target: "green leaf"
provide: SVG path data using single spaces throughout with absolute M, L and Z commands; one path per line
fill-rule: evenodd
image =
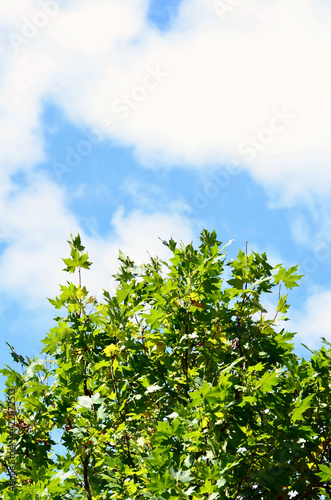
M 268 372 L 265 372 L 260 381 L 259 384 L 260 389 L 265 392 L 269 392 L 273 390 L 273 386 L 277 384 L 277 378 L 279 374 L 276 370 L 270 373 Z
M 141 499 L 158 500 L 188 500 L 274 497 L 296 491 L 301 498 L 325 494 L 331 480 L 329 463 L 331 350 L 329 343 L 307 354 L 306 359 L 297 357 L 292 341 L 294 334 L 276 328 L 273 322 L 266 319 L 267 312 L 262 303 L 276 303 L 279 314 L 286 314 L 289 308 L 287 295 L 279 296 L 282 283 L 288 290 L 298 285 L 297 267 L 270 266 L 266 255 L 240 250 L 236 258 L 226 261 L 226 251 L 214 231 L 202 230 L 198 245 L 178 243 L 171 239 L 165 242 L 170 259 L 166 262 L 152 257 L 147 264 L 137 266 L 127 255 L 120 251 L 116 291 L 104 291 L 102 304 L 89 295 L 79 272 L 79 286 L 69 282 L 60 286 L 59 296 L 49 301 L 56 310 L 62 309 L 54 318 L 55 324 L 43 339 L 43 357 L 31 359 L 20 355 L 9 345 L 13 359 L 23 365 L 17 371 L 5 365 L 0 371 L 4 379 L 4 401 L 0 402 L 0 468 L 5 467 L 10 457 L 11 428 L 15 439 L 15 464 L 20 487 L 11 491 L 7 477 L 0 478 L 0 497 L 9 500 L 47 499 L 62 500 L 86 498 L 88 481 L 92 499 L 127 500 Z M 70 236 L 70 256 L 63 260 L 69 273 L 90 268 L 87 254 L 79 236 Z M 318 483 L 313 493 L 310 485 Z M 58 443 L 64 451 L 58 454 Z M 10 397 L 15 400 L 10 409 Z
M 87 408 L 89 411 L 92 407 L 93 403 L 91 397 L 87 396 L 80 396 L 78 399 L 78 405 L 82 407 Z
M 180 481 L 184 483 L 188 483 L 189 482 L 193 479 L 191 475 L 190 470 L 179 470 L 171 469 L 170 472 L 171 477 L 177 481 Z
M 291 289 L 294 287 L 299 286 L 297 282 L 305 275 L 300 275 L 296 274 L 297 268 L 298 270 L 298 265 L 292 267 L 288 269 L 285 268 L 280 264 L 275 267 L 275 269 L 279 269 L 278 273 L 274 274 L 274 278 L 276 283 L 280 283 L 282 280 L 287 288 Z
M 11 353 L 12 358 L 13 356 L 14 361 L 20 363 L 25 366 L 28 366 L 28 364 L 25 360 L 23 356 L 17 354 L 15 350 L 11 345 L 6 342 L 4 342 L 8 345 L 12 352 Z
M 291 420 L 294 422 L 298 421 L 296 420 L 301 420 L 304 412 L 308 410 L 311 406 L 311 401 L 314 397 L 314 394 L 308 395 L 305 399 L 301 400 L 301 396 L 296 402 L 295 407 L 292 413 Z
M 279 299 L 277 307 L 277 311 L 281 312 L 282 313 L 286 313 L 288 311 L 289 307 L 286 303 L 286 300 L 288 296 L 287 294 Z
M 320 464 L 322 465 L 319 465 L 320 472 L 316 474 L 324 481 L 331 481 L 331 466 Z

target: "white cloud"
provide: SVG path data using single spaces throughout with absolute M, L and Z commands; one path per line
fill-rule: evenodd
M 62 193 L 58 187 L 42 178 L 35 178 L 33 183 L 27 188 L 20 190 L 12 186 L 1 196 L 0 217 L 0 231 L 2 235 L 2 240 L 6 242 L 6 247 L 1 256 L 0 269 L 2 292 L 6 293 L 7 297 L 12 297 L 22 302 L 28 307 L 42 308 L 46 303 L 45 297 L 54 295 L 58 290 L 59 277 L 64 266 L 61 257 L 68 254 L 66 241 L 71 231 L 76 232 L 78 229 L 78 225 L 73 215 L 66 209 Z
M 117 270 L 118 249 L 121 249 L 139 264 L 149 260 L 148 251 L 152 256 L 159 255 L 161 259 L 168 256 L 167 250 L 158 238 L 168 239 L 172 236 L 176 239 L 182 239 L 187 242 L 193 240 L 193 229 L 190 223 L 178 213 L 145 213 L 136 211 L 126 214 L 121 210 L 109 217 L 111 236 L 103 238 L 87 235 L 67 206 L 62 191 L 47 179 L 40 176 L 35 176 L 28 187 L 22 190 L 9 185 L 2 192 L 0 207 L 0 236 L 2 241 L 6 242 L 6 247 L 1 256 L 0 269 L 2 292 L 23 303 L 27 307 L 40 309 L 47 304 L 45 297 L 55 296 L 59 291 L 59 284 L 75 278 L 62 272 L 64 265 L 61 258 L 70 256 L 67 242 L 71 232 L 75 235 L 78 231 L 94 265 L 89 272 L 83 272 L 84 279 L 91 292 L 101 298 L 103 288 L 108 289 L 114 285 L 111 277 Z
M 148 1 L 76 1 L 65 6 L 47 0 L 56 6 L 42 27 L 37 26 L 36 33 L 19 46 L 12 46 L 12 58 L 3 64 L 1 129 L 6 158 L 14 164 L 30 160 L 34 162 L 42 156 L 42 140 L 38 126 L 42 99 L 52 99 L 63 107 L 68 116 L 79 124 L 98 127 L 104 118 L 112 119 L 115 127 L 107 134 L 125 144 L 134 145 L 144 161 L 179 161 L 201 166 L 209 162 L 223 163 L 235 158 L 246 166 L 255 178 L 270 188 L 280 185 L 283 203 L 312 192 L 327 195 L 330 187 L 330 156 L 329 135 L 331 115 L 330 89 L 331 75 L 327 63 L 331 42 L 329 25 L 313 14 L 309 0 L 273 1 L 262 4 L 255 0 L 239 3 L 237 8 L 220 18 L 212 0 L 184 0 L 172 31 L 161 35 L 145 22 Z M 1 9 L 7 18 L 7 34 L 25 33 L 23 17 L 35 26 L 39 11 L 46 11 L 41 2 L 17 0 L 14 4 L 2 1 Z M 9 143 L 22 146 L 8 149 Z M 23 112 L 23 120 L 15 118 Z
M 134 34 L 137 29 L 137 19 L 125 3 L 116 0 L 111 2 L 86 2 L 83 7 L 76 9 L 71 8 L 66 15 L 59 16 L 58 20 L 50 29 L 50 37 L 60 46 L 78 53 L 78 55 L 95 56 L 102 54 L 107 54 L 112 48 L 115 43 L 120 43 L 129 39 Z
M 327 197 L 330 193 L 330 147 L 329 142 L 331 111 L 330 94 L 331 73 L 328 66 L 331 41 L 329 25 L 313 14 L 308 0 L 270 1 L 265 8 L 257 1 L 248 1 L 221 19 L 207 0 L 184 0 L 172 31 L 162 35 L 146 23 L 147 0 L 96 1 L 78 0 L 70 2 L 19 0 L 12 2 L 0 0 L 2 41 L 0 94 L 1 204 L 0 226 L 2 232 L 10 236 L 10 244 L 1 261 L 1 271 L 5 279 L 5 290 L 24 294 L 31 303 L 49 293 L 49 283 L 59 283 L 58 274 L 62 264 L 58 257 L 67 253 L 63 246 L 70 230 L 79 229 L 76 219 L 66 206 L 62 191 L 46 179 L 35 179 L 35 185 L 8 197 L 8 176 L 22 166 L 31 170 L 37 162 L 45 159 L 41 114 L 44 102 L 50 100 L 61 106 L 69 118 L 79 125 L 100 127 L 103 119 L 113 120 L 113 127 L 108 127 L 107 136 L 127 145 L 133 145 L 145 162 L 181 162 L 202 167 L 207 163 L 224 163 L 236 158 L 285 205 L 301 199 L 313 203 L 314 196 Z M 125 215 L 119 211 L 113 221 L 116 238 L 110 240 L 86 239 L 95 254 L 105 256 L 120 248 L 140 257 L 146 248 L 157 248 L 156 235 L 184 238 L 192 233 L 189 223 L 177 213 L 147 215 L 139 212 Z M 327 227 L 330 214 L 327 210 L 323 215 Z M 251 161 L 247 161 L 249 145 Z
M 330 343 L 331 339 L 331 290 L 320 290 L 314 292 L 306 301 L 301 310 L 296 309 L 291 312 L 290 330 L 298 332 L 295 338 L 296 341 L 303 343 L 312 349 L 319 349 L 321 346 L 321 337 L 325 337 Z
M 102 288 L 114 290 L 114 280 L 110 277 L 118 270 L 118 255 L 119 249 L 127 255 L 138 265 L 149 262 L 149 256 L 153 257 L 157 256 L 161 259 L 169 258 L 171 253 L 161 240 L 169 240 L 172 236 L 175 241 L 182 241 L 187 244 L 194 239 L 194 229 L 189 221 L 179 213 L 145 213 L 138 210 L 125 214 L 122 206 L 114 215 L 111 220 L 112 236 L 108 241 L 86 238 L 86 246 L 90 249 L 89 253 L 93 262 L 93 271 L 87 276 L 89 280 L 88 286 L 99 298 Z
M 136 63 L 135 67 L 109 63 L 106 74 L 99 73 L 93 83 L 95 90 L 83 114 L 96 124 L 104 117 L 111 117 L 116 123 L 112 135 L 127 144 L 134 144 L 145 162 L 156 157 L 171 162 L 175 160 L 200 165 L 210 162 L 223 162 L 234 156 L 246 165 L 259 180 L 266 183 L 279 183 L 296 193 L 305 188 L 324 190 L 329 174 L 326 162 L 319 163 L 321 178 L 316 177 L 312 165 L 316 152 L 324 150 L 329 159 L 329 143 L 330 107 L 329 88 L 331 75 L 325 63 L 331 42 L 330 32 L 324 29 L 312 15 L 306 1 L 278 2 L 269 10 L 259 10 L 256 2 L 242 14 L 246 20 L 255 19 L 255 26 L 249 32 L 231 28 L 231 24 L 224 30 L 221 22 L 205 1 L 185 2 L 177 26 L 179 30 L 162 37 L 146 32 L 138 48 L 127 46 L 126 51 Z M 141 95 L 142 103 L 135 98 L 149 66 L 164 74 L 155 90 Z M 251 162 L 246 162 L 249 153 L 241 154 L 237 148 L 249 142 L 251 137 L 259 139 L 256 154 Z M 263 133 L 274 117 L 276 110 L 285 117 L 274 122 L 277 132 Z M 75 101 L 70 100 L 69 109 L 81 108 L 83 97 L 80 91 Z M 188 8 L 192 25 L 181 35 Z M 118 98 L 122 103 L 121 111 L 111 107 Z M 194 23 L 194 11 L 200 24 Z M 300 172 L 300 179 L 297 187 L 295 182 Z

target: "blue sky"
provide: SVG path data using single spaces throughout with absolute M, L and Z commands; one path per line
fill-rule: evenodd
M 45 298 L 56 295 L 59 284 L 67 279 L 61 258 L 67 256 L 69 233 L 80 233 L 94 263 L 91 272 L 83 276 L 92 293 L 101 298 L 103 288 L 112 288 L 119 248 L 140 263 L 148 259 L 147 251 L 165 258 L 168 254 L 159 239 L 195 240 L 203 227 L 216 230 L 223 243 L 234 239 L 228 254 L 233 257 L 248 239 L 248 249 L 266 251 L 272 263 L 299 264 L 302 275 L 301 287 L 290 292 L 290 320 L 285 327 L 297 333 L 296 350 L 302 355 L 301 341 L 313 348 L 319 347 L 321 335 L 331 340 L 331 252 L 330 85 L 331 75 L 325 63 L 330 54 L 330 6 L 316 0 L 255 0 L 238 2 L 210 0 L 103 0 L 17 0 L 10 2 L 0 0 L 1 20 L 0 81 L 0 265 L 1 365 L 12 362 L 5 341 L 30 358 L 41 350 L 40 341 L 53 324 L 54 311 Z

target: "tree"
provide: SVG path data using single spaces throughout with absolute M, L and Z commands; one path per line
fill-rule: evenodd
M 6 395 L 12 390 L 15 401 L 15 412 L 8 410 L 6 401 L 1 402 L 0 424 L 1 432 L 0 464 L 13 479 L 1 478 L 0 487 L 3 499 L 112 499 L 191 500 L 210 499 L 331 499 L 331 446 L 330 397 L 331 345 L 327 343 L 308 360 L 298 358 L 293 351 L 293 334 L 277 327 L 277 321 L 287 313 L 289 306 L 283 290 L 295 288 L 300 277 L 295 266 L 287 270 L 281 264 L 273 267 L 268 263 L 266 254 L 239 252 L 236 259 L 226 260 L 226 250 L 218 240 L 215 231 L 202 230 L 198 249 L 191 244 L 178 246 L 173 239 L 164 243 L 173 254 L 168 263 L 153 257 L 147 265 L 137 266 L 120 251 L 117 293 L 112 296 L 105 290 L 102 303 L 91 296 L 81 282 L 80 268 L 88 269 L 91 265 L 79 236 L 70 240 L 71 256 L 64 260 L 68 274 L 78 272 L 78 283 L 67 282 L 58 297 L 50 301 L 56 309 L 67 311 L 55 318 L 57 325 L 44 337 L 42 356 L 27 360 L 12 348 L 13 359 L 22 364 L 22 374 L 7 366 L 0 371 L 6 378 Z M 262 304 L 264 296 L 276 293 L 277 311 L 271 319 Z M 64 452 L 55 452 L 54 429 L 61 433 Z M 10 431 L 15 428 L 15 455 L 10 457 Z

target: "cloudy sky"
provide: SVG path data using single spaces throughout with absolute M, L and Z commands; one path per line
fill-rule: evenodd
M 297 350 L 302 353 L 300 342 L 319 348 L 321 335 L 331 340 L 331 147 L 331 72 L 329 62 L 331 46 L 331 3 L 320 0 L 137 0 L 0 0 L 0 270 L 1 364 L 11 362 L 5 340 L 24 354 L 34 356 L 41 350 L 40 340 L 53 325 L 54 312 L 46 299 L 57 294 L 59 284 L 67 279 L 61 257 L 67 257 L 69 234 L 80 232 L 94 265 L 84 278 L 92 293 L 100 297 L 103 288 L 111 288 L 119 248 L 140 263 L 148 259 L 148 253 L 168 257 L 158 238 L 195 241 L 202 228 L 215 229 L 222 242 L 234 239 L 229 253 L 234 256 L 247 240 L 249 249 L 267 252 L 273 264 L 300 265 L 301 287 L 290 292 L 290 320 L 285 327 L 297 333 Z

